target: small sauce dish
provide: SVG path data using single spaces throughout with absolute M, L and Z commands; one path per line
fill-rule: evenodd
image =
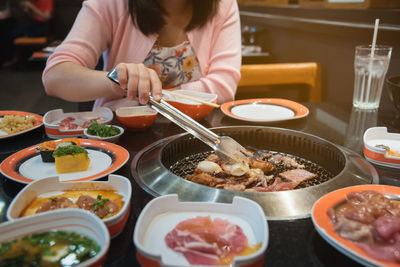
M 158 112 L 147 106 L 136 106 L 132 107 L 121 107 L 116 110 L 116 116 L 119 122 L 130 130 L 137 131 L 145 130 L 153 124 L 158 114 Z
M 167 91 L 163 92 L 165 101 L 193 119 L 198 121 L 203 119 L 214 110 L 214 107 L 195 101 L 175 96 Z M 217 101 L 217 95 L 208 93 L 193 91 L 185 90 L 182 89 L 174 91 L 175 92 L 184 95 L 202 100 L 207 102 L 216 103 Z

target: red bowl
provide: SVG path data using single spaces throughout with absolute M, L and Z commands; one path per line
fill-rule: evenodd
M 131 130 L 144 130 L 151 126 L 154 122 L 158 114 L 157 112 L 149 107 L 145 106 L 137 106 L 133 107 L 121 107 L 116 110 L 116 116 L 119 122 L 126 127 Z
M 192 118 L 196 120 L 200 120 L 207 116 L 207 115 L 211 113 L 214 107 L 200 103 L 195 101 L 182 98 L 168 94 L 168 91 L 164 93 L 164 97 L 167 102 L 179 110 Z M 204 101 L 215 103 L 217 102 L 217 95 L 208 93 L 194 91 L 184 90 L 177 90 L 173 92 L 200 99 Z

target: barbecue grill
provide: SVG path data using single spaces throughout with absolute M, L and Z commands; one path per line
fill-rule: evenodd
M 264 150 L 294 157 L 299 164 L 304 164 L 309 171 L 318 174 L 316 178 L 303 182 L 293 190 L 273 192 L 247 192 L 218 189 L 198 184 L 184 179 L 187 175 L 192 173 L 198 162 L 202 160 L 212 151 L 208 146 L 188 133 L 172 136 L 158 141 L 142 149 L 134 158 L 131 166 L 132 174 L 137 183 L 148 193 L 155 196 L 177 193 L 181 201 L 205 201 L 231 203 L 234 196 L 242 196 L 258 202 L 262 207 L 268 219 L 284 220 L 289 219 L 301 218 L 310 216 L 312 206 L 317 199 L 329 192 L 344 187 L 362 184 L 377 183 L 378 175 L 374 167 L 356 153 L 316 136 L 302 132 L 287 129 L 261 126 L 232 126 L 226 127 L 211 128 L 215 133 L 232 137 L 245 147 L 254 150 Z M 278 165 L 278 171 L 285 171 L 284 167 Z

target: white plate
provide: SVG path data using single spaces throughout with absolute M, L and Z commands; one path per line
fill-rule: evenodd
M 129 152 L 124 148 L 112 143 L 102 141 L 87 139 L 79 139 L 80 143 L 80 146 L 84 147 L 88 152 L 89 157 L 91 161 L 87 171 L 58 174 L 55 168 L 55 163 L 46 163 L 42 161 L 38 150 L 37 149 L 38 145 L 32 146 L 17 152 L 5 159 L 0 165 L 0 170 L 3 175 L 18 182 L 27 183 L 46 177 L 59 176 L 61 181 L 82 181 L 98 179 L 111 173 L 117 170 L 125 164 L 129 158 Z
M 224 103 L 221 107 L 222 112 L 226 115 L 232 118 L 241 120 L 245 121 L 258 122 L 272 122 L 290 120 L 302 118 L 308 115 L 309 111 L 306 107 L 296 102 L 290 100 L 275 98 L 267 98 L 263 99 L 250 99 L 240 100 Z
M 100 173 L 104 171 L 111 166 L 112 162 L 111 157 L 107 154 L 103 152 L 90 149 L 87 149 L 90 162 L 88 170 L 84 171 L 69 173 L 58 173 L 55 168 L 55 163 L 50 162 L 46 163 L 43 162 L 40 155 L 35 156 L 27 160 L 20 165 L 19 169 L 19 173 L 23 176 L 30 179 L 35 180 L 40 179 L 44 177 L 59 176 L 60 181 L 65 181 L 78 179 L 94 175 Z
M 12 111 L 6 110 L 8 111 L 0 111 L 0 122 L 4 116 L 7 115 L 11 115 L 28 116 L 32 116 L 35 118 L 35 122 L 33 126 L 33 127 L 30 128 L 16 133 L 10 134 L 7 133 L 1 130 L 0 131 L 0 140 L 3 139 L 14 136 L 22 134 L 33 130 L 43 125 L 43 120 L 42 116 L 32 113 L 28 112 L 18 111 Z
M 327 213 L 328 209 L 337 205 L 345 200 L 348 193 L 352 192 L 370 190 L 374 190 L 386 195 L 391 195 L 400 196 L 400 189 L 399 187 L 383 185 L 358 185 L 339 189 L 322 196 L 319 200 L 314 203 L 312 210 L 312 219 L 314 226 L 319 234 L 331 245 L 340 252 L 352 259 L 365 266 L 388 266 L 392 267 L 399 266 L 399 264 L 376 259 L 368 255 L 351 241 L 340 236 L 334 231 L 334 227 Z

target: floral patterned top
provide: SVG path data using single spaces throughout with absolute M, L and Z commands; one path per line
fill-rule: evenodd
M 199 63 L 192 46 L 191 46 L 189 41 L 186 41 L 174 47 L 161 47 L 156 41 L 150 52 L 144 60 L 143 64 L 150 68 L 154 69 L 158 75 L 162 83 L 164 89 L 172 88 L 191 81 L 199 80 L 201 76 L 201 71 Z

